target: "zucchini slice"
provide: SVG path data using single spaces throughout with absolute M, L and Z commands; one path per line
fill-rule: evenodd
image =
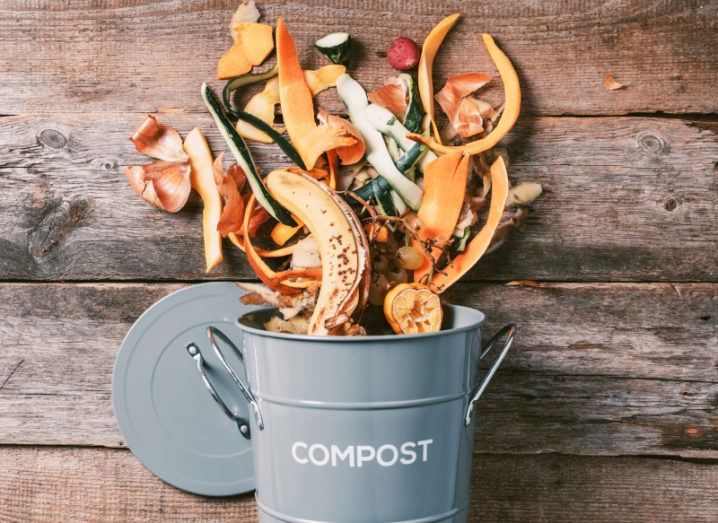
M 289 212 L 272 197 L 258 173 L 249 149 L 243 139 L 238 133 L 227 116 L 223 107 L 210 87 L 204 82 L 201 88 L 201 95 L 221 134 L 224 138 L 238 163 L 245 173 L 251 188 L 257 200 L 275 219 L 289 226 L 296 226 L 296 223 Z
M 322 37 L 315 42 L 315 47 L 329 60 L 335 64 L 344 64 L 348 63 L 351 46 L 351 39 L 349 33 L 345 32 L 333 32 Z

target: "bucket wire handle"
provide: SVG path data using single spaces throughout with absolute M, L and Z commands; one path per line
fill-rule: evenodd
M 225 358 L 216 341 L 215 336 L 219 338 L 226 344 L 230 346 L 243 362 L 243 357 L 241 352 L 227 336 L 222 331 L 210 325 L 207 329 L 207 335 L 214 351 L 217 356 L 226 370 L 230 375 L 237 386 L 241 391 L 250 405 L 253 411 L 258 428 L 263 431 L 264 425 L 262 415 L 257 401 L 254 395 L 249 388 L 241 379 L 229 364 Z
M 516 324 L 508 324 L 498 331 L 481 350 L 479 360 L 483 359 L 486 354 L 491 351 L 502 338 L 506 338 L 500 353 L 482 380 L 470 393 L 471 398 L 468 403 L 464 422 L 466 426 L 470 425 L 474 408 L 476 403 L 481 396 L 500 365 L 506 356 L 513 343 L 516 330 Z
M 214 400 L 221 408 L 224 413 L 237 424 L 240 432 L 245 438 L 250 439 L 250 428 L 247 420 L 232 411 L 222 399 L 215 388 L 212 384 L 204 369 L 205 365 L 204 359 L 197 345 L 192 342 L 187 345 L 186 349 L 189 354 L 194 360 L 198 371 L 206 387 Z

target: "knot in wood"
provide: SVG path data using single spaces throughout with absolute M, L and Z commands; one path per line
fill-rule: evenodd
M 670 212 L 671 211 L 675 210 L 677 206 L 677 202 L 675 199 L 671 198 L 666 201 L 664 206 L 666 210 Z
M 28 233 L 28 251 L 36 258 L 41 258 L 48 255 L 66 239 L 75 224 L 87 215 L 90 207 L 88 201 L 82 200 L 71 202 L 64 200 L 56 200 L 43 210 L 42 217 L 35 227 Z
M 45 129 L 39 133 L 37 139 L 40 144 L 52 148 L 56 149 L 60 149 L 64 147 L 67 143 L 67 139 L 63 134 L 56 130 L 52 129 Z
M 638 147 L 644 151 L 653 154 L 657 154 L 665 151 L 666 147 L 666 142 L 662 137 L 648 133 L 645 133 L 638 136 Z

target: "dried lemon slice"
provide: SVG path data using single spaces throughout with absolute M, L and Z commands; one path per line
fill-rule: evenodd
M 384 301 L 384 313 L 387 320 L 396 334 L 409 334 L 435 332 L 441 330 L 442 314 L 441 302 L 438 295 L 430 290 L 426 285 L 414 283 L 398 284 L 387 294 Z

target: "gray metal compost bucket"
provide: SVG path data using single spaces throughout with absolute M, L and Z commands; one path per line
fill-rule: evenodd
M 447 328 L 437 333 L 401 336 L 317 337 L 267 332 L 261 326 L 273 312 L 265 308 L 242 316 L 237 323 L 243 334 L 243 352 L 248 384 L 237 378 L 255 413 L 250 423 L 260 520 L 264 522 L 362 522 L 464 522 L 467 516 L 474 427 L 472 421 L 472 407 L 512 344 L 514 327 L 508 325 L 481 349 L 481 327 L 485 321 L 484 313 L 464 307 L 445 306 Z M 491 368 L 480 377 L 477 362 L 501 339 L 506 339 Z

